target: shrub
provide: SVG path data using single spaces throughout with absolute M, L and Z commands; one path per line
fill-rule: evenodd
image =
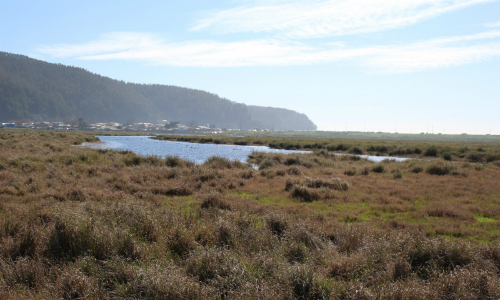
M 78 270 L 68 268 L 68 270 L 65 270 L 58 278 L 56 284 L 59 295 L 62 299 L 76 299 L 99 298 L 103 296 L 96 280 L 90 278 L 80 271 Z
M 164 162 L 164 160 L 158 156 L 154 155 L 149 155 L 145 157 L 144 156 L 143 161 L 146 163 L 150 165 L 157 166 L 161 166 Z
M 223 210 L 231 210 L 231 206 L 228 204 L 223 195 L 219 194 L 210 194 L 212 195 L 205 196 L 201 204 L 201 208 L 204 209 L 215 208 Z
M 429 148 L 424 152 L 424 156 L 431 157 L 437 157 L 438 153 L 438 151 L 436 147 L 433 146 Z
M 230 293 L 236 292 L 243 284 L 246 278 L 246 270 L 244 265 L 229 251 L 224 248 L 210 248 L 210 249 L 192 252 L 186 261 L 186 270 L 188 274 L 196 278 L 201 282 L 208 284 L 213 287 L 216 288 L 220 296 L 215 298 L 225 298 Z
M 284 160 L 284 164 L 288 166 L 293 165 L 300 165 L 301 163 L 300 159 L 297 157 L 287 157 L 285 161 Z
M 354 176 L 358 173 L 357 172 L 356 168 L 353 167 L 345 170 L 344 171 L 344 175 L 350 176 Z
M 151 193 L 167 196 L 188 196 L 193 194 L 193 191 L 191 187 L 185 184 L 181 185 L 177 185 L 166 187 L 155 187 L 151 189 Z
M 444 207 L 441 206 L 437 207 L 431 208 L 426 211 L 429 216 L 434 217 L 444 217 L 462 220 L 474 220 L 474 218 L 471 214 L 452 207 Z
M 284 250 L 284 255 L 290 263 L 304 263 L 307 257 L 308 253 L 306 248 L 303 243 L 290 242 L 292 243 L 287 243 Z
M 113 295 L 113 298 L 128 299 L 169 299 L 174 300 L 197 299 L 208 299 L 217 298 L 212 287 L 206 286 L 202 286 L 199 281 L 186 275 L 184 271 L 171 262 L 155 261 L 145 267 L 134 269 L 129 276 L 131 278 L 124 281 L 123 286 L 127 288 L 128 293 Z M 116 280 L 109 280 L 115 283 Z
M 309 230 L 306 229 L 301 226 L 295 226 L 289 230 L 287 230 L 286 235 L 288 239 L 304 245 L 308 248 L 312 250 L 317 251 L 321 250 L 325 248 L 325 244 L 322 242 L 321 238 Z
M 277 164 L 278 164 L 278 162 L 272 159 L 267 158 L 265 159 L 259 163 L 259 170 L 261 170 L 272 167 Z
M 25 286 L 32 289 L 36 288 L 41 286 L 46 275 L 46 269 L 44 265 L 41 261 L 35 260 L 28 258 L 21 258 L 15 261 L 9 261 L 0 260 L 0 282 L 2 282 L 2 286 L 6 285 L 13 288 L 21 286 Z
M 419 173 L 423 171 L 424 170 L 422 166 L 416 165 L 417 166 L 413 166 L 411 169 L 411 172 L 415 173 Z
M 215 169 L 231 169 L 236 168 L 241 169 L 246 168 L 249 166 L 237 160 L 230 160 L 223 157 L 215 156 L 212 157 L 208 158 L 206 162 L 202 165 Z
M 320 149 L 322 150 L 316 150 L 314 151 L 314 155 L 318 156 L 327 157 L 327 158 L 332 156 L 330 154 L 327 150 L 324 149 Z
M 313 270 L 301 265 L 292 267 L 289 280 L 293 293 L 293 294 L 296 299 L 328 299 L 332 291 L 327 285 L 321 282 L 315 278 Z
M 328 270 L 328 276 L 333 278 L 338 277 L 342 278 L 344 280 L 349 280 L 360 273 L 361 273 L 361 265 L 363 261 L 358 259 L 353 256 L 341 256 L 335 259 L 334 259 L 330 266 Z
M 111 257 L 115 255 L 120 255 L 124 257 L 136 259 L 140 256 L 140 252 L 128 232 L 115 228 L 111 228 L 96 224 L 93 220 L 75 220 L 71 222 L 57 218 L 49 239 L 49 250 L 53 257 L 60 259 L 65 259 L 74 258 L 84 255 L 89 255 L 99 259 L 103 259 Z
M 379 164 L 375 166 L 372 169 L 373 172 L 378 173 L 383 173 L 385 171 L 385 167 L 383 165 Z
M 288 144 L 283 148 L 287 150 L 301 149 L 301 145 L 299 144 Z
M 274 234 L 279 235 L 277 236 L 282 236 L 287 229 L 288 227 L 288 221 L 286 215 L 270 214 L 265 218 L 268 229 Z
M 352 148 L 349 152 L 357 155 L 359 155 L 363 154 L 363 150 L 359 149 L 361 148 L 356 147 Z
M 295 185 L 293 188 L 291 193 L 292 197 L 300 199 L 303 201 L 307 202 L 311 202 L 316 200 L 320 200 L 322 198 L 322 194 L 320 190 L 316 189 L 312 189 L 305 186 L 303 186 Z
M 146 211 L 141 205 L 130 205 L 120 204 L 115 207 L 113 211 L 118 221 L 118 222 L 122 222 L 129 227 L 131 232 L 137 237 L 141 239 L 149 242 L 153 242 L 157 241 L 158 237 L 158 225 L 157 220 L 148 213 Z
M 370 172 L 369 168 L 367 167 L 366 167 L 362 170 L 361 174 L 365 176 L 368 176 Z
M 314 179 L 307 177 L 306 177 L 304 181 L 304 183 L 307 187 L 316 188 L 328 188 L 341 191 L 345 191 L 349 189 L 350 186 L 349 183 L 339 178 L 326 179 L 322 179 L 318 178 Z
M 211 138 L 201 138 L 199 142 L 202 143 L 212 143 L 213 141 L 213 139 Z
M 249 170 L 247 171 L 243 171 L 241 174 L 241 178 L 244 179 L 250 179 L 254 177 L 254 173 L 253 170 Z
M 134 153 L 129 153 L 123 160 L 126 166 L 135 166 L 139 165 L 143 162 L 143 158 L 140 156 Z
M 411 273 L 411 266 L 408 261 L 405 260 L 400 258 L 401 259 L 396 260 L 396 261 L 393 268 L 393 275 L 392 273 L 393 280 L 403 280 L 407 278 Z
M 292 175 L 298 175 L 302 174 L 302 172 L 301 168 L 296 166 L 291 166 L 293 167 L 289 167 L 286 171 L 287 174 Z
M 488 162 L 492 162 L 499 161 L 500 159 L 500 154 L 488 154 L 487 153 L 485 161 L 486 160 Z
M 221 178 L 221 174 L 219 173 L 217 169 L 205 168 L 203 169 L 198 169 L 199 173 L 195 178 L 194 178 L 196 182 L 207 182 L 213 180 L 217 178 Z
M 68 192 L 66 196 L 67 196 L 66 199 L 70 199 L 69 200 L 82 202 L 86 200 L 87 196 L 81 189 L 73 189 Z
M 470 162 L 483 162 L 484 159 L 483 158 L 484 154 L 480 153 L 471 153 L 467 156 L 467 160 Z
M 275 176 L 276 178 L 276 173 L 272 170 L 262 170 L 260 173 L 261 176 L 266 177 L 270 179 L 274 178 Z
M 362 244 L 364 235 L 362 231 L 358 228 L 354 228 L 347 225 L 347 226 L 335 229 L 333 233 L 328 235 L 328 237 L 337 247 L 339 252 L 344 253 L 350 254 L 359 248 Z
M 450 153 L 444 153 L 442 156 L 443 159 L 447 161 L 451 161 L 452 159 L 452 157 Z
M 300 185 L 300 180 L 298 179 L 287 178 L 285 186 L 285 191 L 289 191 L 296 185 Z
M 193 236 L 186 229 L 177 227 L 167 236 L 167 242 L 169 251 L 177 256 L 184 257 L 196 248 L 196 243 Z
M 384 146 L 374 146 L 372 145 L 367 148 L 367 151 L 374 152 L 385 153 L 389 151 L 388 147 Z
M 437 175 L 441 176 L 451 174 L 453 170 L 454 172 L 456 169 L 453 165 L 445 163 L 439 162 L 438 163 L 434 163 L 430 166 L 427 168 L 426 172 L 431 175 Z
M 230 247 L 234 246 L 235 242 L 235 238 L 234 236 L 232 227 L 230 223 L 226 221 L 219 221 L 216 228 L 217 239 L 217 242 L 218 246 L 223 247 Z
M 184 167 L 189 165 L 193 163 L 184 160 L 177 156 L 168 156 L 165 158 L 165 162 L 166 166 L 171 167 Z
M 350 147 L 350 146 L 342 144 L 340 144 L 336 146 L 335 150 L 340 151 L 347 151 Z

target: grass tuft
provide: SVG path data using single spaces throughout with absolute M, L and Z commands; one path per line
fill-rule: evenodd
M 204 209 L 214 208 L 224 210 L 231 210 L 231 206 L 226 201 L 224 196 L 220 194 L 211 194 L 204 197 L 201 204 L 201 208 Z
M 453 171 L 456 171 L 456 167 L 448 163 L 440 162 L 436 162 L 429 166 L 426 170 L 427 173 L 431 175 L 438 175 L 440 176 L 452 174 Z

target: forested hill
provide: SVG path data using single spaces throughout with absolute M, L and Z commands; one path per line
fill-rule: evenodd
M 310 121 L 306 115 L 292 110 L 280 108 L 267 107 L 253 106 L 248 106 L 248 109 L 253 119 L 254 120 L 262 124 L 262 127 L 277 130 L 316 130 L 316 126 Z
M 164 85 L 148 85 L 129 83 L 112 79 L 88 72 L 84 69 L 46 62 L 15 54 L 0 52 L 0 122 L 24 119 L 35 121 L 64 121 L 82 117 L 89 121 L 100 122 L 126 122 L 133 119 L 137 122 L 154 122 L 161 120 L 179 121 L 185 124 L 214 124 L 218 127 L 247 129 L 256 127 L 269 128 L 273 127 L 283 130 L 315 130 L 316 126 L 307 116 L 287 109 L 250 106 L 221 98 L 217 95 L 198 90 Z

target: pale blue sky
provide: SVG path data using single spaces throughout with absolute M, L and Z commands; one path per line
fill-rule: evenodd
M 257 0 L 177 1 L 32 1 L 0 1 L 0 50 L 29 56 L 51 62 L 77 66 L 102 75 L 129 82 L 166 84 L 205 90 L 234 101 L 249 104 L 289 108 L 305 113 L 323 130 L 383 131 L 487 134 L 500 134 L 500 0 L 313 0 L 307 1 Z

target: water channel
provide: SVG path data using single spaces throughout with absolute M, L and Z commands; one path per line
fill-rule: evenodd
M 153 155 L 162 157 L 169 156 L 177 156 L 183 159 L 199 163 L 206 161 L 209 157 L 216 156 L 224 157 L 231 160 L 237 160 L 245 162 L 248 156 L 253 152 L 264 152 L 289 154 L 294 153 L 308 153 L 311 151 L 284 150 L 272 149 L 266 146 L 245 146 L 218 144 L 203 144 L 182 142 L 153 140 L 146 136 L 97 136 L 102 141 L 99 143 L 85 143 L 83 147 L 119 150 L 128 150 L 140 155 Z M 359 156 L 377 162 L 387 159 L 393 159 L 397 161 L 402 161 L 407 159 L 394 157 L 361 155 Z

